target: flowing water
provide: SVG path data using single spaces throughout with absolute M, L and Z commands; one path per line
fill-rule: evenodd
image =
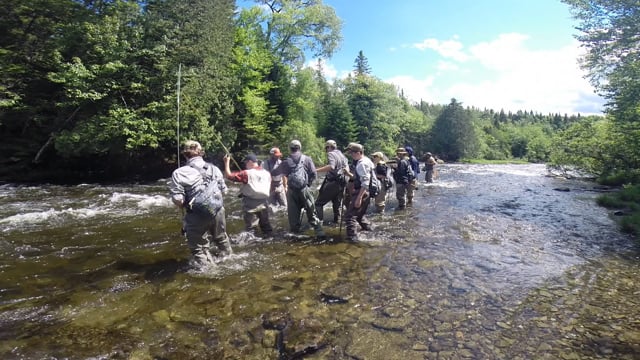
M 279 234 L 268 240 L 243 233 L 236 186 L 226 198 L 228 223 L 235 253 L 202 274 L 186 270 L 187 247 L 180 233 L 180 212 L 169 203 L 165 180 L 150 184 L 55 186 L 0 185 L 0 359 L 589 359 L 640 359 L 640 250 L 632 239 L 618 232 L 607 210 L 596 205 L 594 199 L 602 190 L 596 184 L 547 176 L 544 165 L 441 165 L 437 182 L 420 185 L 412 208 L 395 212 L 396 202 L 391 195 L 385 214 L 371 214 L 376 229 L 362 234 L 360 243 L 343 242 L 344 228 L 326 226 L 331 241 L 319 242 L 310 237 L 296 237 L 286 232 L 286 214 L 281 210 L 272 217 Z M 332 218 L 327 206 L 325 218 Z

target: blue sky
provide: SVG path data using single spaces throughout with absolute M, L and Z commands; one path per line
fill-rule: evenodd
M 504 111 L 532 110 L 543 113 L 592 114 L 601 112 L 604 101 L 596 95 L 577 64 L 581 50 L 579 42 L 573 37 L 577 23 L 570 15 L 569 7 L 558 0 L 362 0 L 324 0 L 325 4 L 333 7 L 343 22 L 343 42 L 341 48 L 325 65 L 327 78 L 343 77 L 353 70 L 354 60 L 361 49 L 367 58 L 374 76 L 402 88 L 406 96 L 413 101 L 423 100 L 431 103 L 448 104 L 452 97 L 465 105 Z M 308 59 L 309 66 L 315 66 L 316 59 Z

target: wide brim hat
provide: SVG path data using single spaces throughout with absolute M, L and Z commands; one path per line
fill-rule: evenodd
M 364 147 L 360 144 L 356 143 L 351 143 L 347 146 L 346 151 L 361 152 L 361 154 L 364 150 Z

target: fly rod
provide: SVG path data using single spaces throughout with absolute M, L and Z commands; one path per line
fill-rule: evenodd
M 180 166 L 180 158 L 181 154 L 180 149 L 180 104 L 181 82 L 181 64 L 180 62 L 178 71 L 177 88 L 177 126 L 176 130 L 177 142 L 177 159 L 178 169 Z

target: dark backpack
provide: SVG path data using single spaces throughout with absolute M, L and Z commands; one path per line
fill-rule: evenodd
M 397 162 L 397 167 L 394 171 L 393 176 L 397 184 L 406 184 L 410 183 L 415 177 L 413 171 L 409 163 L 406 159 L 402 159 Z
M 379 180 L 376 176 L 374 169 L 372 169 L 370 174 L 369 195 L 371 198 L 375 197 L 380 193 L 381 189 L 381 184 Z
M 382 186 L 385 190 L 389 190 L 392 186 L 392 183 L 389 177 L 388 167 L 386 164 L 379 162 L 376 166 L 375 171 L 376 175 L 380 176 L 384 176 L 384 179 L 379 179 L 381 183 L 381 188 Z
M 203 179 L 203 183 L 200 185 L 189 190 L 187 194 L 188 204 L 187 208 L 188 212 L 192 212 L 205 217 L 215 216 L 223 206 L 223 197 L 219 187 L 213 176 L 208 174 L 207 170 L 214 165 L 206 162 L 203 168 L 198 167 L 192 164 L 191 167 L 199 171 Z
M 308 186 L 308 176 L 303 160 L 304 155 L 303 154 L 295 165 L 290 174 L 288 175 L 287 180 L 288 187 L 294 189 L 299 190 L 303 189 Z M 293 158 L 291 161 L 293 162 Z

